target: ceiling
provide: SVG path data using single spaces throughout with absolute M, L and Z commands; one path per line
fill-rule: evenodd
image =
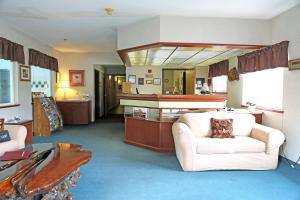
M 141 21 L 158 15 L 169 16 L 219 17 L 236 18 L 269 19 L 279 14 L 300 3 L 300 0 L 253 0 L 249 1 L 241 0 L 183 0 L 153 0 L 149 1 L 133 0 L 51 0 L 0 0 L 0 19 L 8 23 L 15 28 L 49 45 L 62 52 L 108 52 L 115 51 L 117 47 L 117 29 L 118 27 Z M 112 16 L 107 16 L 103 10 L 107 7 L 112 7 L 115 11 Z
M 177 66 L 175 67 L 182 66 L 186 67 L 193 66 L 206 66 L 237 56 L 253 51 L 254 49 L 233 48 L 224 46 L 207 47 L 203 46 L 194 47 L 170 46 L 161 46 L 152 48 L 128 52 L 127 54 L 129 61 L 128 65 L 131 66 Z

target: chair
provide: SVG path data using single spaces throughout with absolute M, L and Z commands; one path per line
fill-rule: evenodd
M 25 146 L 25 139 L 27 135 L 27 130 L 24 126 L 18 125 L 4 125 L 4 130 L 8 130 L 11 140 L 6 142 L 0 143 L 0 156 L 2 156 L 5 152 L 12 151 L 24 148 Z

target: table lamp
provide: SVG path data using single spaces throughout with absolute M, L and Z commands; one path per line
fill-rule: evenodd
M 66 99 L 66 92 L 69 87 L 69 81 L 65 80 L 64 79 L 61 83 L 61 88 L 63 89 L 64 93 L 64 99 Z

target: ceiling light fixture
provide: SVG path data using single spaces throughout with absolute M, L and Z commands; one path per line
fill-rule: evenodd
M 107 14 L 108 15 L 112 15 L 114 10 L 112 9 L 114 8 L 106 8 L 104 9 Z

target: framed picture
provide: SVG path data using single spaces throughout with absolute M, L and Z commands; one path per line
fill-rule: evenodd
M 20 81 L 31 81 L 31 73 L 30 66 L 19 65 L 19 77 Z
M 128 75 L 128 82 L 132 84 L 135 84 L 136 82 L 136 76 L 134 75 Z
M 299 70 L 300 68 L 300 59 L 293 59 L 295 60 L 290 60 L 289 63 L 289 70 Z
M 154 78 L 153 80 L 153 84 L 156 85 L 161 85 L 161 79 L 159 78 Z
M 144 85 L 144 78 L 138 78 L 138 85 Z
M 146 80 L 146 84 L 153 84 L 153 80 Z
M 69 74 L 70 86 L 84 86 L 85 82 L 85 71 L 83 70 L 69 70 Z
M 197 84 L 196 89 L 201 89 L 203 85 L 205 82 L 205 78 L 196 78 L 196 86 Z

